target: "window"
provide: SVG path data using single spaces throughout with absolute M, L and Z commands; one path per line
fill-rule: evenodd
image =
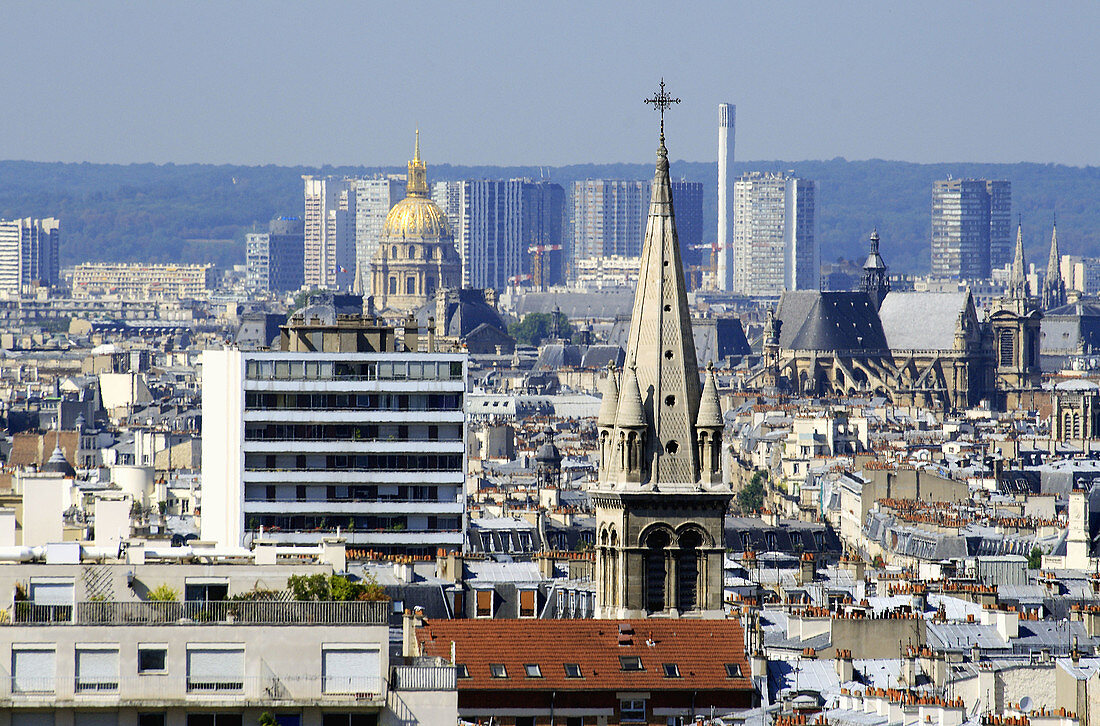
M 166 714 L 163 712 L 156 712 L 152 713 L 139 713 L 138 717 L 137 726 L 165 726 L 166 718 Z
M 242 726 L 242 717 L 240 714 L 226 713 L 202 713 L 194 714 L 187 714 L 186 726 Z
M 456 664 L 456 678 L 470 678 L 470 675 L 467 666 L 464 664 Z
M 537 664 L 524 664 L 525 672 L 527 677 L 532 678 L 542 678 L 541 667 Z
M 377 714 L 365 713 L 360 713 L 325 713 L 322 717 L 322 726 L 377 726 L 378 720 Z
M 535 718 L 532 716 L 522 716 L 524 717 L 517 716 L 515 719 L 515 726 L 535 726 Z
M 15 711 L 11 713 L 10 720 L 11 726 L 54 726 L 55 722 L 53 711 Z
M 637 722 L 646 722 L 646 704 L 645 700 L 639 699 L 627 699 L 620 701 L 620 723 Z
M 536 599 L 537 591 L 532 589 L 519 591 L 520 601 L 519 616 L 524 618 L 535 617 L 536 613 Z
M 74 598 L 74 582 L 72 578 L 50 578 L 32 578 L 30 584 L 30 604 L 22 603 L 19 609 L 28 611 L 24 617 L 31 622 L 49 622 L 70 621 L 72 617 Z
M 322 647 L 323 692 L 333 694 L 380 693 L 381 662 L 379 647 L 369 647 L 357 645 L 326 645 Z
M 490 664 L 490 674 L 492 678 L 507 678 L 507 673 L 505 665 L 501 664 Z
M 583 678 L 579 664 L 573 663 L 566 663 L 564 666 L 565 674 L 567 678 Z
M 478 590 L 476 593 L 476 617 L 481 618 L 491 618 L 493 613 L 493 590 Z
M 166 672 L 167 656 L 167 648 L 163 645 L 138 645 L 138 672 L 142 674 L 151 673 L 162 673 Z
M 76 691 L 114 691 L 118 689 L 119 673 L 119 652 L 117 646 L 112 648 L 83 649 L 77 648 L 76 653 Z
M 51 692 L 55 691 L 56 655 L 54 647 L 44 648 L 38 648 L 31 646 L 22 647 L 13 645 L 12 652 L 12 691 L 20 693 L 35 692 Z
M 118 726 L 119 720 L 117 712 L 106 710 L 99 710 L 95 711 L 77 711 L 73 713 L 73 726 Z
M 643 670 L 643 665 L 639 656 L 619 656 L 621 670 L 626 671 L 639 671 Z
M 663 666 L 664 676 L 667 678 L 677 678 L 681 677 L 677 664 L 673 663 L 664 663 Z
M 727 677 L 734 678 L 738 678 L 743 677 L 743 672 L 740 664 L 732 663 L 727 663 L 725 666 Z
M 187 687 L 189 691 L 243 690 L 244 670 L 244 648 L 240 647 L 201 646 L 187 649 Z

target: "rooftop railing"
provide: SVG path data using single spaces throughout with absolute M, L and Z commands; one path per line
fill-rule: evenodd
M 0 681 L 0 703 L 101 703 L 105 696 L 122 703 L 143 702 L 162 702 L 225 703 L 233 700 L 261 700 L 268 702 L 373 703 L 385 694 L 386 683 L 381 677 L 369 675 L 266 676 L 258 677 L 224 674 L 215 678 L 190 675 L 161 673 L 135 676 L 101 675 L 93 678 L 85 677 L 31 676 L 17 673 Z
M 50 606 L 16 603 L 14 622 L 20 624 L 140 625 L 215 624 L 268 625 L 386 625 L 392 605 L 387 601 L 274 601 L 192 601 L 178 602 L 144 601 L 127 602 L 99 601 L 80 602 L 73 606 Z

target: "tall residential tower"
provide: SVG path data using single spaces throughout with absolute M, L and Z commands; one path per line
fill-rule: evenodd
M 798 178 L 790 174 L 765 174 L 754 172 L 742 176 L 734 185 L 735 212 L 733 230 L 733 291 L 748 296 L 778 296 L 786 290 L 818 289 L 819 285 L 818 259 L 814 232 L 815 186 L 813 181 Z
M 1012 262 L 1011 229 L 1011 189 L 1009 181 L 989 181 L 982 179 L 948 179 L 934 182 L 932 196 L 932 216 L 931 271 L 933 276 L 968 280 L 989 278 L 992 269 L 999 269 Z

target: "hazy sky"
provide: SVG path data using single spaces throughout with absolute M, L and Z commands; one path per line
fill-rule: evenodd
M 0 46 L 0 160 L 400 165 L 410 156 L 414 128 L 419 125 L 427 162 L 463 164 L 558 164 L 650 161 L 655 140 L 656 115 L 641 103 L 662 76 L 683 103 L 668 116 L 669 147 L 673 159 L 714 160 L 718 102 L 737 104 L 737 159 L 881 158 L 913 161 L 1054 162 L 1078 165 L 1100 165 L 1100 2 L 719 2 L 689 6 L 679 2 L 363 2 L 7 2 L 3 4 L 5 34 Z

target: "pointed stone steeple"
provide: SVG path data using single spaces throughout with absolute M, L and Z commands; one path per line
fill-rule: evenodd
M 1026 276 L 1027 272 L 1022 239 L 1022 222 L 1018 226 L 1014 259 L 1011 274 L 1009 292 L 1009 298 L 1016 300 L 1026 300 L 1031 296 Z
M 869 296 L 877 309 L 889 291 L 890 287 L 887 268 L 879 252 L 879 236 L 876 227 L 870 235 L 870 251 L 863 267 L 860 289 Z
M 698 481 L 699 463 L 694 444 L 693 426 L 697 417 L 701 390 L 675 221 L 668 157 L 662 134 L 659 146 L 638 284 L 634 300 L 631 325 L 626 351 L 626 367 L 634 369 L 640 391 L 648 433 L 644 455 L 647 472 L 646 483 L 661 487 L 667 484 L 693 485 Z
M 1060 263 L 1060 257 L 1057 240 L 1056 223 L 1052 230 L 1050 252 L 1046 274 L 1044 278 L 1042 292 L 1042 310 L 1049 310 L 1066 305 L 1066 293 L 1065 284 L 1061 274 Z

